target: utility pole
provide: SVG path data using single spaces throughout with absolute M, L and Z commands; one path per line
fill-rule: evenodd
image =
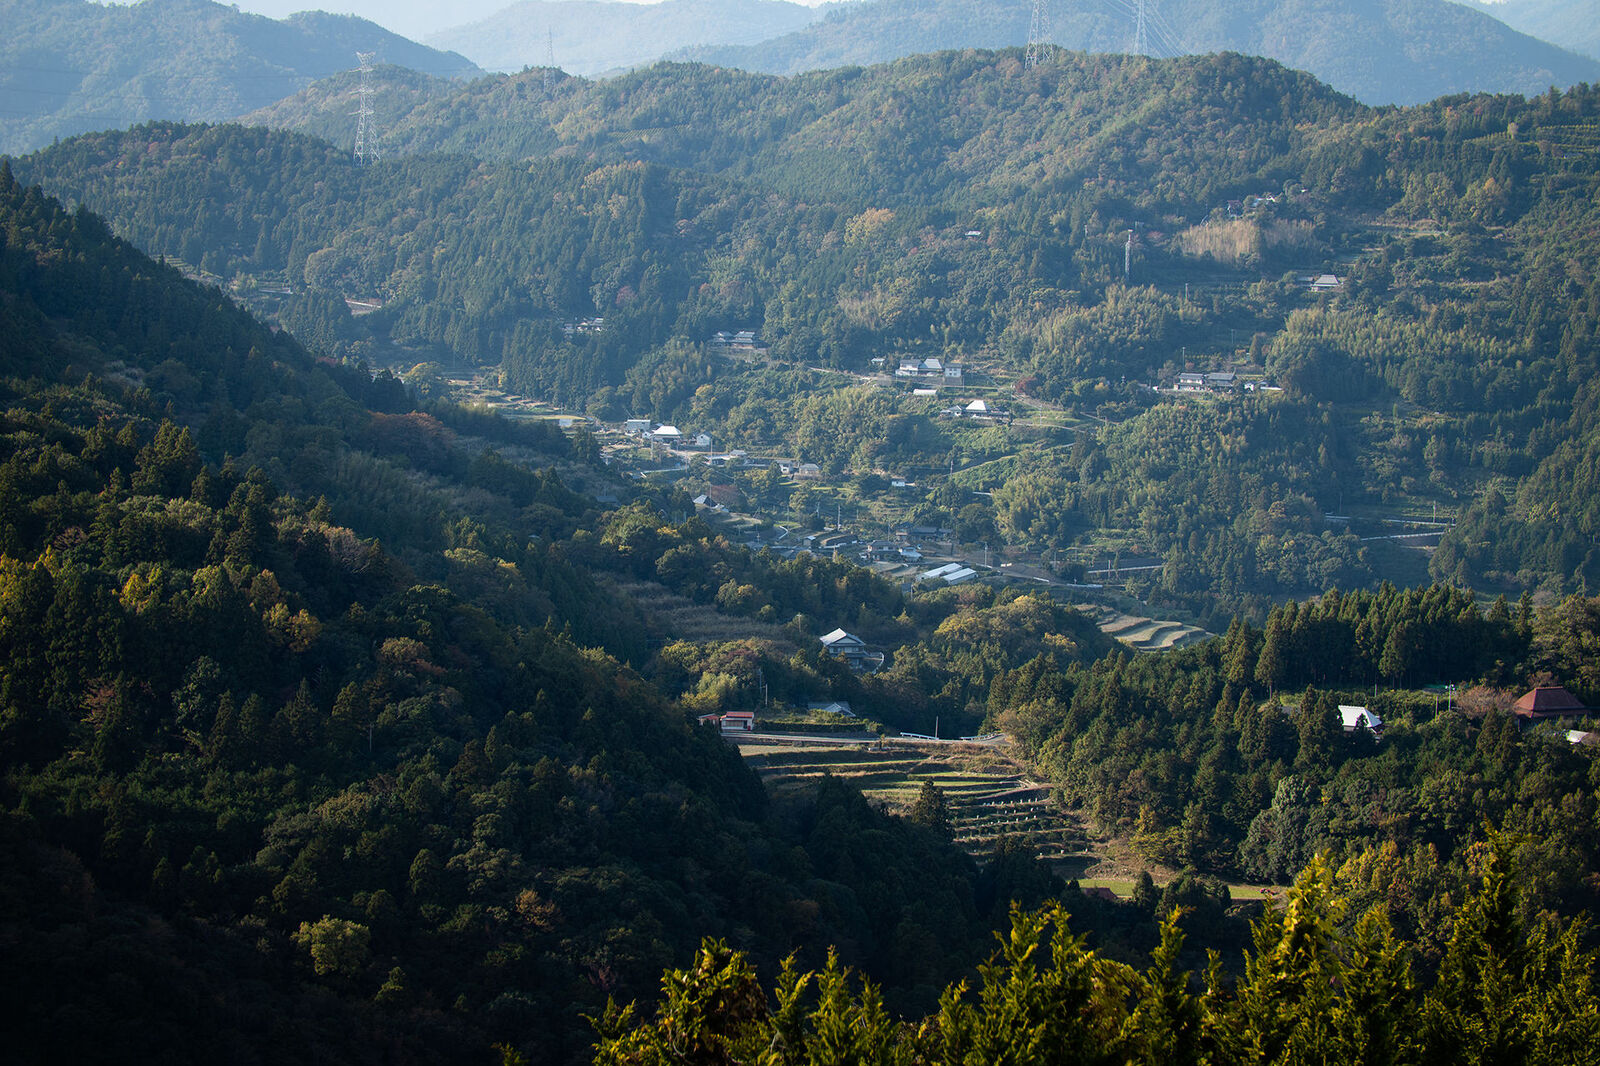
M 362 166 L 378 157 L 376 127 L 373 121 L 374 111 L 370 103 L 375 93 L 371 83 L 372 61 L 376 53 L 358 52 L 360 80 L 356 94 L 358 98 L 358 109 L 353 113 L 358 119 L 354 148 L 354 153 L 357 164 Z

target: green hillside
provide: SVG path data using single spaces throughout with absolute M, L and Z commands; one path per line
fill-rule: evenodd
M 880 931 L 939 938 L 947 953 L 892 972 L 909 1005 L 981 951 L 991 917 L 972 903 L 979 873 L 959 850 L 835 790 L 798 797 L 777 817 L 735 753 L 678 708 L 647 617 L 606 576 L 646 569 L 691 594 L 690 580 L 736 562 L 784 608 L 843 616 L 841 604 L 894 598 L 866 576 L 735 557 L 693 524 L 670 527 L 647 499 L 609 517 L 569 486 L 601 476 L 563 435 L 444 406 L 419 411 L 392 378 L 315 357 L 208 289 L 120 243 L 88 212 L 69 213 L 0 166 L 0 485 L 0 766 L 5 1018 L 17 1062 L 96 1058 L 115 1041 L 132 1058 L 187 1062 L 244 1056 L 263 1061 L 481 1056 L 501 1040 L 551 1063 L 583 1059 L 608 994 L 637 996 L 705 934 L 731 937 L 769 959 L 848 943 L 851 959 L 887 974 L 895 942 Z M 831 680 L 813 652 L 810 662 L 766 664 L 778 697 L 828 692 Z M 659 558 L 704 557 L 679 580 Z M 930 627 L 949 606 L 918 611 Z M 846 857 L 870 847 L 870 868 Z
M 423 47 L 363 19 L 311 10 L 279 22 L 207 0 L 147 0 L 134 4 L 99 4 L 84 0 L 2 0 L 0 18 L 6 30 L 0 45 L 0 152 L 21 153 L 77 133 L 154 120 L 223 121 L 296 92 L 315 81 L 357 66 L 356 51 L 374 53 L 377 61 L 440 77 L 464 77 L 480 72 L 462 56 Z
M 1144 559 L 1127 590 L 1218 632 L 1239 609 L 1261 620 L 1274 598 L 1432 574 L 1488 591 L 1570 591 L 1597 577 L 1577 530 L 1523 553 L 1446 526 L 1499 498 L 1514 523 L 1538 512 L 1517 486 L 1575 433 L 1572 383 L 1590 373 L 1590 285 L 1565 267 L 1593 227 L 1595 93 L 1459 98 L 1375 113 L 1273 63 L 1236 56 L 1170 60 L 1072 55 L 1034 72 L 1012 53 L 924 56 L 881 67 L 786 79 L 673 65 L 598 84 L 566 78 L 547 96 L 539 73 L 484 81 L 415 108 L 392 128 L 409 153 L 366 169 L 325 143 L 277 132 L 159 126 L 75 139 L 17 164 L 28 178 L 103 212 L 135 242 L 206 272 L 325 351 L 411 368 L 463 364 L 493 368 L 505 386 L 618 422 L 629 411 L 703 424 L 730 446 L 804 455 L 838 479 L 911 472 L 932 483 L 903 515 L 1018 548 L 1076 574 L 1119 551 Z M 947 402 L 841 376 L 928 357 L 980 366 L 992 402 L 1034 414 L 1007 428 L 940 416 Z M 1223 370 L 1274 390 L 1222 404 L 1172 394 L 1178 373 Z M 768 361 L 728 361 L 704 346 L 717 330 L 758 328 Z M 814 495 L 748 480 L 746 490 L 784 520 L 820 511 Z M 1448 521 L 1409 555 L 1393 524 L 1425 511 Z M 1339 290 L 1321 296 L 1300 279 L 1332 275 Z M 346 298 L 382 310 L 352 319 Z

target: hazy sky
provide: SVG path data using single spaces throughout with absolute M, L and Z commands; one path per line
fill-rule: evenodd
M 242 10 L 277 18 L 303 10 L 322 10 L 334 13 L 358 15 L 413 40 L 419 40 L 434 32 L 479 20 L 513 4 L 516 0 L 453 0 L 444 4 L 436 0 L 274 0 L 238 0 L 234 5 Z M 792 0 L 815 6 L 824 0 Z M 631 0 L 631 2 L 657 2 L 657 0 Z

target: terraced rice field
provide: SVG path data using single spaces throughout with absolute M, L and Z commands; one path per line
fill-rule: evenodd
M 1091 608 L 1091 614 L 1102 632 L 1137 650 L 1146 651 L 1161 651 L 1179 647 L 1205 639 L 1211 635 L 1202 629 L 1182 623 L 1158 620 L 1126 614 L 1111 608 Z
M 746 759 L 755 767 L 772 795 L 812 787 L 827 773 L 853 784 L 873 803 L 890 811 L 904 811 L 915 801 L 925 781 L 932 781 L 942 792 L 950 811 L 954 840 L 977 859 L 989 856 L 1004 840 L 1017 840 L 1051 863 L 1062 877 L 1076 877 L 1100 860 L 1081 824 L 1057 803 L 1046 786 L 1027 780 L 1019 767 L 1001 751 L 991 747 L 874 742 L 857 745 L 781 745 L 754 737 L 734 739 Z

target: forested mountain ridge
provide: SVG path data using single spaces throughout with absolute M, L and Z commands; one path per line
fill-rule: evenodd
M 1411 104 L 1462 91 L 1533 93 L 1597 79 L 1594 58 L 1574 54 L 1566 41 L 1535 40 L 1476 10 L 1440 0 L 1252 0 L 1224 3 L 1213 0 L 1166 0 L 1150 6 L 1146 44 L 1138 46 L 1132 7 L 1093 0 L 1066 0 L 1047 9 L 1046 39 L 1065 49 L 1098 52 L 1145 52 L 1155 55 L 1231 51 L 1271 58 L 1307 73 L 1370 104 Z M 910 54 L 950 49 L 1018 47 L 1029 39 L 1031 4 L 1018 0 L 979 8 L 959 0 L 870 0 L 833 7 L 823 20 L 783 36 L 750 45 L 690 48 L 673 57 L 781 74 L 848 65 L 881 63 Z
M 439 99 L 420 101 L 387 131 L 387 142 L 397 154 L 461 153 L 492 160 L 556 157 L 642 161 L 743 179 L 800 198 L 872 205 L 970 210 L 1013 200 L 1029 182 L 1036 194 L 1059 195 L 1091 177 L 1132 198 L 1140 186 L 1175 197 L 1187 211 L 1206 210 L 1221 191 L 1205 186 L 1212 176 L 1228 183 L 1282 180 L 1291 146 L 1303 148 L 1365 111 L 1304 75 L 1245 56 L 1191 57 L 1163 63 L 1140 57 L 1064 54 L 1047 70 L 1022 78 L 1020 52 L 921 55 L 893 64 L 780 78 L 698 65 L 667 64 L 602 82 L 560 77 L 547 93 L 541 71 L 475 81 Z M 351 126 L 310 106 L 296 114 L 286 102 L 275 109 L 273 123 L 341 142 L 349 139 Z
M 356 66 L 356 51 L 376 53 L 377 60 L 442 77 L 471 76 L 479 71 L 461 56 L 423 47 L 363 19 L 310 11 L 279 22 L 207 0 L 145 0 L 136 4 L 100 4 L 82 0 L 2 0 L 0 18 L 7 31 L 0 45 L 0 152 L 24 152 L 71 134 L 159 119 L 187 121 L 227 119 L 298 91 L 313 81 Z
M 1592 0 L 1468 0 L 1469 4 L 1522 32 L 1558 44 L 1562 47 L 1600 59 L 1600 5 Z
M 806 5 L 779 0 L 669 0 L 647 5 L 606 2 L 602 0 L 521 0 L 477 21 L 429 35 L 427 44 L 466 55 L 485 70 L 512 71 L 553 63 L 566 71 L 584 76 L 602 75 L 654 62 L 673 49 L 697 45 L 743 44 L 778 36 L 814 21 L 820 15 Z

